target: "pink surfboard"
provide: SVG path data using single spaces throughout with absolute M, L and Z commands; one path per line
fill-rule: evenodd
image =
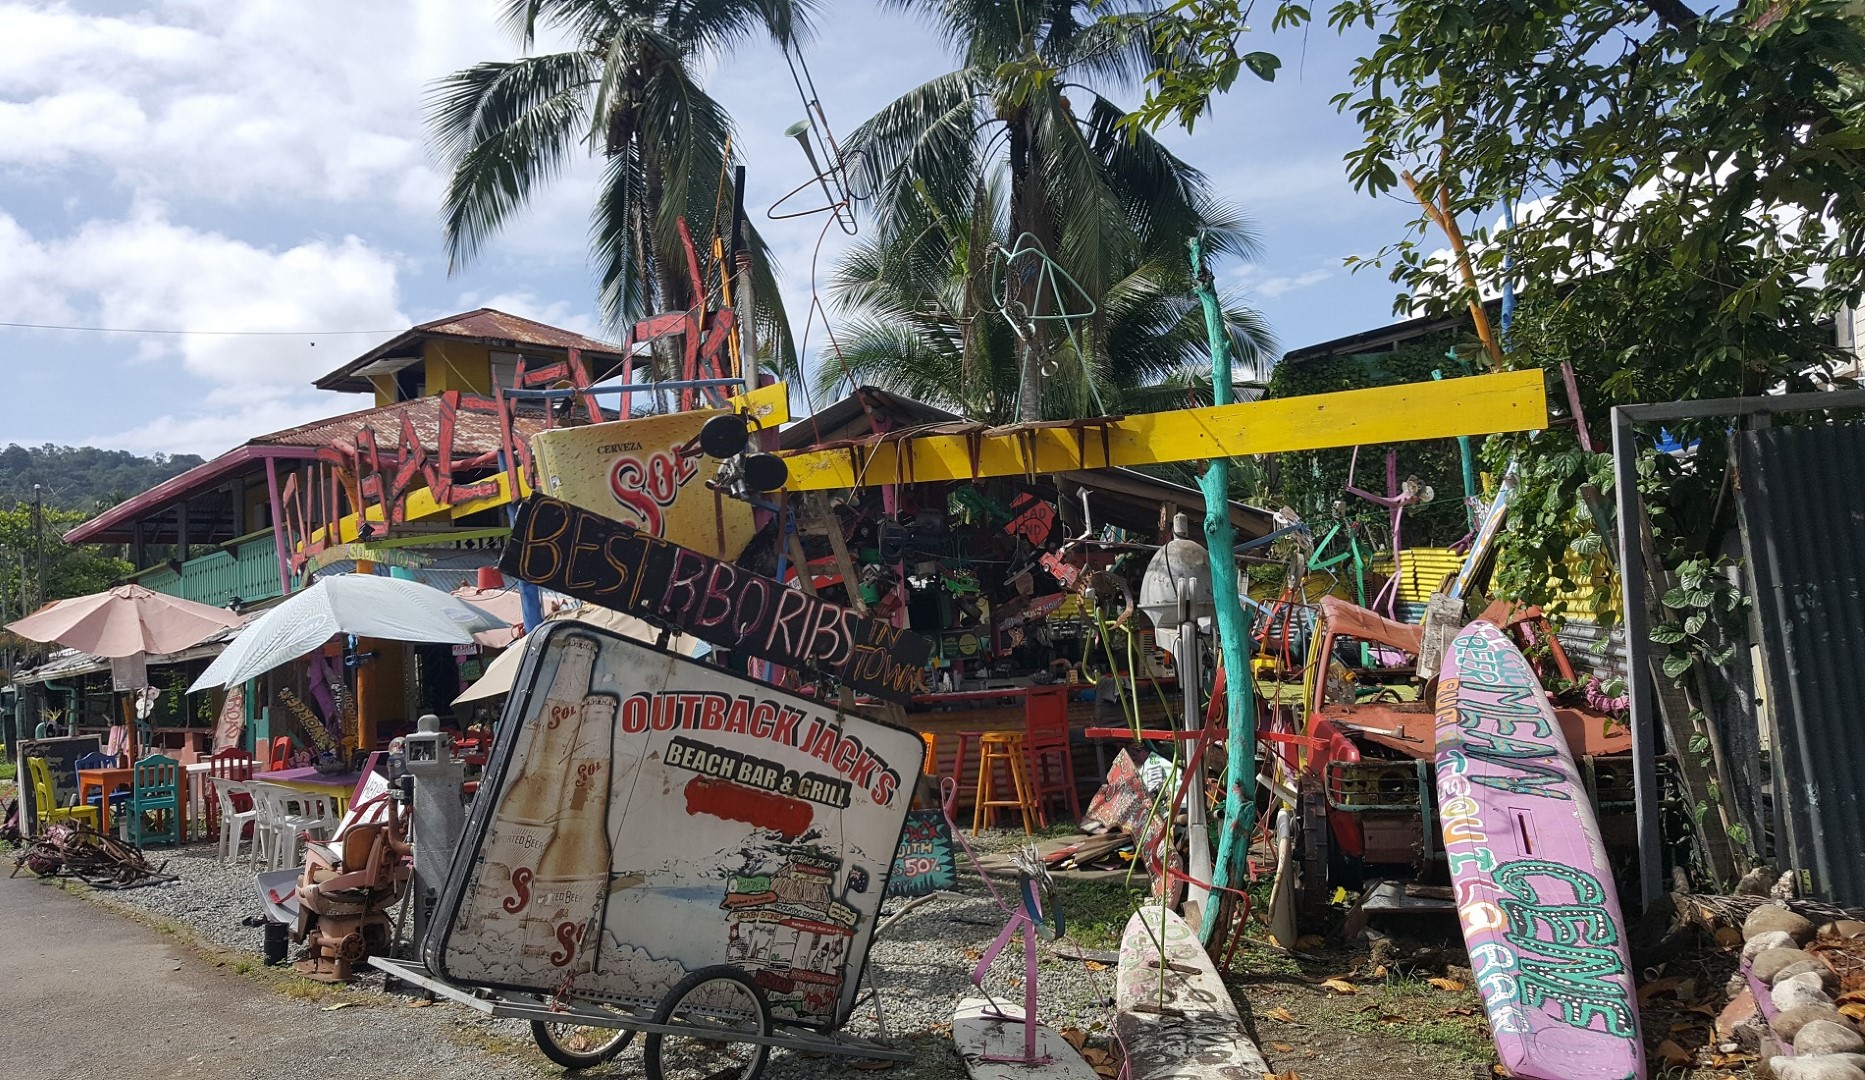
M 1511 1075 L 1526 1080 L 1643 1080 L 1646 1073 L 1624 923 L 1594 811 L 1543 688 L 1524 656 L 1497 627 L 1481 621 L 1470 624 L 1446 651 L 1437 697 L 1436 760 L 1440 820 L 1471 964 L 1501 1062 Z

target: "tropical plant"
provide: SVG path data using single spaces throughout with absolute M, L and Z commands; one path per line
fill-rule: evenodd
M 678 223 L 683 217 L 698 242 L 729 228 L 730 201 L 721 190 L 729 160 L 730 119 L 698 82 L 697 68 L 761 32 L 787 46 L 806 32 L 813 0 L 507 0 L 503 20 L 526 51 L 537 45 L 540 28 L 571 42 L 563 51 L 481 63 L 439 80 L 429 98 L 429 121 L 435 149 L 452 170 L 442 209 L 446 243 L 453 268 L 465 264 L 580 152 L 598 155 L 605 164 L 592 216 L 590 240 L 604 318 L 618 330 L 651 313 L 689 308 L 699 303 L 686 267 Z M 753 230 L 754 280 L 764 340 L 787 366 L 794 361 L 768 249 Z
M 851 315 L 850 325 L 818 369 L 818 382 L 826 393 L 845 378 L 880 385 L 980 420 L 1001 424 L 1018 418 L 1025 341 L 998 302 L 1008 297 L 1005 275 L 1018 266 L 1006 260 L 1008 216 L 1002 176 L 979 188 L 977 209 L 965 218 L 945 221 L 927 212 L 856 246 L 838 267 L 831 287 L 838 306 Z M 1096 297 L 1062 285 L 1065 298 L 1092 305 L 1095 314 L 1058 327 L 1042 371 L 1041 416 L 1055 418 L 1149 411 L 1210 400 L 1206 328 L 1185 267 L 1182 244 L 1142 234 L 1132 253 L 1113 266 L 1118 276 Z M 1257 313 L 1232 305 L 1224 314 L 1245 366 L 1260 365 L 1267 355 L 1269 335 Z M 1251 242 L 1239 221 L 1214 211 L 1206 217 L 1210 235 L 1221 235 L 1234 250 L 1248 250 Z
M 1155 65 L 1147 26 L 1152 4 L 1093 5 L 1067 0 L 1032 5 L 1003 0 L 887 0 L 890 6 L 931 17 L 959 55 L 963 66 L 911 90 L 870 118 L 849 141 L 874 185 L 875 234 L 840 268 L 837 295 L 863 319 L 842 358 L 848 373 L 873 377 L 983 417 L 1024 420 L 1087 413 L 1097 391 L 1132 406 L 1137 388 L 1160 379 L 1203 351 L 1202 323 L 1191 294 L 1184 244 L 1202 230 L 1211 256 L 1246 254 L 1253 244 L 1240 216 L 1211 198 L 1201 174 L 1124 120 L 1125 113 L 1099 90 L 1135 86 Z M 1241 361 L 1260 360 L 1270 335 L 1255 315 L 1234 308 L 1229 314 Z M 827 377 L 845 374 L 831 356 Z

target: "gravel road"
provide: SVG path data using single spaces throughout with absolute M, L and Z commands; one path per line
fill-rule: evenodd
M 96 895 L 91 899 L 143 913 L 159 924 L 173 924 L 219 953 L 220 969 L 188 960 L 182 970 L 203 967 L 235 993 L 243 980 L 226 972 L 234 966 L 251 970 L 241 1009 L 267 1013 L 271 1023 L 303 1022 L 334 1037 L 326 1047 L 309 1038 L 294 1043 L 300 1058 L 308 1047 L 316 1056 L 266 1078 L 381 1076 L 410 1077 L 561 1076 L 532 1048 L 528 1027 L 516 1021 L 491 1020 L 463 1007 L 443 1002 L 431 1008 L 408 1008 L 408 998 L 382 994 L 380 978 L 370 976 L 338 996 L 359 1005 L 331 1012 L 279 993 L 308 992 L 308 984 L 260 966 L 262 930 L 241 923 L 260 912 L 249 869 L 220 865 L 210 845 L 193 845 L 157 855 L 178 882 Z M 969 972 L 1005 921 L 974 875 L 961 875 L 961 898 L 937 898 L 908 914 L 874 945 L 871 955 L 891 1037 L 916 1051 L 916 1061 L 889 1070 L 888 1075 L 929 1080 L 956 1080 L 966 1075 L 949 1039 L 950 1018 L 959 999 L 970 994 Z M 1115 973 L 1046 955 L 1039 968 L 1040 1017 L 1053 1025 L 1099 1032 L 1109 1025 Z M 875 1075 L 847 1067 L 844 1059 L 778 1052 L 765 1072 L 772 1080 Z M 0 907 L 35 914 L 43 904 L 84 913 L 85 905 L 42 884 L 14 882 Z M 1021 1002 L 1021 951 L 1010 949 L 995 964 L 984 982 L 990 993 Z M 244 1075 L 226 1055 L 247 1053 L 243 1042 L 230 1039 L 228 1048 L 204 1041 L 198 1050 L 204 1064 L 223 1063 L 224 1071 L 137 1072 L 152 1076 Z M 579 1074 L 590 1078 L 639 1075 L 639 1050 L 633 1047 L 609 1066 Z M 351 1050 L 377 1058 L 378 1073 L 348 1065 L 333 1071 L 324 1066 Z M 872 1010 L 858 1010 L 846 1030 L 873 1036 L 878 1030 Z M 980 850 L 1007 850 L 1023 837 L 1006 833 L 984 838 Z M 149 936 L 149 930 L 99 914 L 93 921 L 114 925 L 113 933 Z M 190 1005 L 171 1022 L 200 1024 L 215 1013 Z M 104 971 L 113 963 L 108 952 L 98 952 L 87 964 Z M 37 1075 L 83 1077 L 88 1073 L 55 1071 Z M 108 1075 L 131 1075 L 113 1063 Z M 182 952 L 173 944 L 163 945 L 170 955 Z M 15 994 L 32 982 L 13 982 Z

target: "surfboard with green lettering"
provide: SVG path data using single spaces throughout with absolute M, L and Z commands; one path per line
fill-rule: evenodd
M 1447 649 L 1438 690 L 1436 759 L 1440 820 L 1471 964 L 1502 1064 L 1520 1080 L 1643 1080 L 1646 1074 L 1623 918 L 1595 814 L 1544 690 L 1525 657 L 1498 627 L 1481 621 L 1470 624 Z

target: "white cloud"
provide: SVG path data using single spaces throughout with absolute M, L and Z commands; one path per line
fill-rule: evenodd
M 422 96 L 431 80 L 482 59 L 513 55 L 516 47 L 496 28 L 499 0 L 416 0 L 410 2 L 259 0 L 157 0 L 140 13 L 124 16 L 85 13 L 62 3 L 0 2 L 0 137 L 0 169 L 39 171 L 78 163 L 102 168 L 133 191 L 174 200 L 182 197 L 251 202 L 393 200 L 401 209 L 433 213 L 443 183 L 423 148 Z
M 191 331 L 186 334 L 135 337 L 129 368 L 157 372 L 167 369 L 198 384 L 199 412 L 156 417 L 107 443 L 140 449 L 214 453 L 262 433 L 342 410 L 345 406 L 310 390 L 310 381 L 372 343 L 374 335 L 218 334 L 201 331 L 375 330 L 385 337 L 411 322 L 400 308 L 395 260 L 355 236 L 270 248 L 172 222 L 163 206 L 143 200 L 122 220 L 91 220 L 67 236 L 35 237 L 11 217 L 0 213 L 0 320 Z

